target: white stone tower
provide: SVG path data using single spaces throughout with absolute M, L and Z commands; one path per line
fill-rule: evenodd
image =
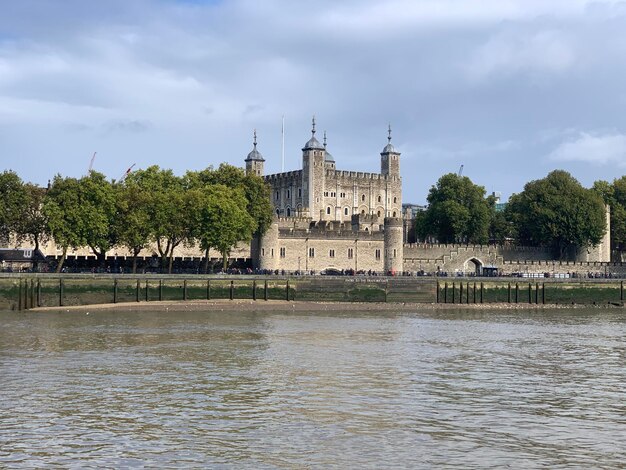
M 253 150 L 250 152 L 245 160 L 246 166 L 246 174 L 253 174 L 259 176 L 263 176 L 264 170 L 264 159 L 260 153 L 257 149 L 257 138 L 256 129 L 254 130 L 253 145 Z
M 309 216 L 314 220 L 319 220 L 323 219 L 323 202 L 321 199 L 325 184 L 325 156 L 326 152 L 324 146 L 315 138 L 316 128 L 315 117 L 312 118 L 312 136 L 302 150 L 303 154 L 302 177 L 303 200 L 308 206 Z

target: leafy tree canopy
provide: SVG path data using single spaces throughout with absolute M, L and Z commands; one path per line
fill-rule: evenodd
M 566 171 L 557 170 L 548 174 L 545 178 L 527 183 L 521 193 L 512 196 L 507 207 L 507 213 L 517 232 L 518 242 L 525 245 L 551 247 L 561 259 L 579 249 L 599 244 L 605 232 L 605 211 L 602 199 L 597 192 L 585 188 Z
M 468 178 L 451 173 L 441 177 L 435 186 L 431 187 L 428 197 L 429 208 L 418 219 L 416 230 L 420 238 L 424 239 L 430 236 L 434 236 L 442 243 L 487 243 L 491 213 L 488 201 L 485 198 L 485 191 L 484 187 L 476 185 Z

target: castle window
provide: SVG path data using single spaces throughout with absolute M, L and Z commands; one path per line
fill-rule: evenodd
M 330 249 L 329 252 L 329 256 L 330 258 L 334 258 L 335 256 L 335 251 L 334 249 Z
M 265 256 L 265 250 L 263 247 L 261 250 L 261 256 Z
M 280 209 L 277 208 L 276 211 L 277 216 L 280 216 Z
M 328 197 L 329 193 L 327 191 L 325 192 L 324 193 L 324 197 Z
M 309 248 L 309 257 L 312 258 L 315 256 L 315 252 L 314 248 Z
M 379 194 L 378 199 L 379 204 L 381 201 L 381 197 Z
M 365 215 L 365 210 L 362 210 L 361 213 L 361 215 Z
M 344 210 L 344 215 L 347 215 L 345 216 L 349 215 L 349 209 L 346 207 Z
M 290 190 L 287 190 L 287 199 L 291 198 L 290 197 Z
M 286 212 L 287 217 L 290 217 L 291 215 L 291 211 L 289 207 L 288 209 L 287 207 Z
M 362 194 L 361 200 L 364 201 L 365 201 L 365 196 L 366 198 L 365 194 Z
M 271 249 L 271 257 L 274 257 L 274 249 Z
M 377 216 L 380 217 L 381 215 L 381 211 L 377 211 Z
M 380 249 L 376 249 L 375 252 L 375 258 L 378 260 L 380 260 L 381 256 L 381 252 Z
M 353 259 L 353 255 L 354 253 L 353 248 L 348 248 L 348 250 L 347 255 L 348 259 Z
M 330 215 L 331 213 L 331 207 L 327 207 L 326 212 L 327 215 Z
M 393 251 L 393 258 L 396 258 L 397 254 L 397 250 L 395 248 Z
M 394 197 L 393 200 L 394 203 L 397 203 L 397 197 Z
M 298 197 L 302 197 L 302 190 L 300 187 L 298 190 Z
M 278 200 L 279 198 L 279 191 L 276 191 L 276 194 L 275 199 Z
M 280 256 L 281 258 L 285 258 L 286 254 L 286 249 L 285 247 L 281 247 L 280 250 Z
M 332 192 L 331 195 L 332 197 L 336 197 L 336 193 L 334 192 Z
M 396 211 L 393 211 L 392 216 L 392 217 L 396 217 Z

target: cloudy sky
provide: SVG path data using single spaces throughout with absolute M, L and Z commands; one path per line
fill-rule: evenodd
M 132 163 L 139 169 L 155 163 L 179 173 L 225 162 L 241 165 L 251 146 L 253 128 L 258 129 L 259 149 L 266 159 L 266 173 L 281 171 L 281 115 L 286 116 L 285 170 L 301 168 L 301 148 L 310 136 L 310 118 L 315 113 L 319 131 L 328 131 L 328 147 L 340 169 L 378 172 L 388 123 L 393 127 L 393 143 L 400 149 L 405 202 L 424 203 L 429 188 L 443 174 L 459 170 L 490 191 L 500 191 L 505 198 L 555 168 L 567 169 L 585 185 L 626 174 L 626 2 L 603 0 L 322 0 L 314 1 L 274 0 L 106 0 L 4 0 L 0 17 L 0 170 L 13 169 L 25 179 L 42 185 L 56 173 L 77 177 L 86 173 L 92 154 L 97 151 L 94 168 L 118 179 Z

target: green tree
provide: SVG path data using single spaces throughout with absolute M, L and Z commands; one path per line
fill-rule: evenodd
M 12 171 L 4 171 L 0 176 L 0 239 L 4 238 L 7 242 L 12 233 L 20 232 L 23 214 L 27 203 L 27 194 L 24 183 L 18 175 Z
M 101 267 L 105 267 L 106 257 L 106 252 L 112 248 L 117 242 L 116 230 L 119 225 L 115 223 L 117 219 L 116 208 L 116 192 L 112 183 L 108 181 L 104 175 L 93 170 L 87 175 L 79 180 L 81 209 L 84 217 L 85 241 L 96 256 Z
M 188 191 L 188 199 L 190 207 L 190 218 L 193 222 L 192 235 L 204 252 L 204 271 L 208 272 L 209 250 L 213 247 L 222 254 L 223 268 L 226 270 L 230 251 L 237 242 L 250 240 L 252 236 L 255 222 L 247 209 L 248 202 L 241 188 L 230 188 L 221 184 L 211 184 Z
M 604 205 L 600 196 L 594 191 L 582 187 L 578 181 L 565 171 L 557 170 L 548 174 L 545 178 L 527 183 L 521 193 L 512 196 L 507 207 L 507 214 L 515 227 L 519 243 L 534 246 L 550 246 L 561 260 L 580 249 L 599 244 L 605 232 Z
M 87 245 L 85 234 L 86 230 L 85 225 L 87 220 L 81 202 L 81 190 L 79 180 L 75 178 L 64 178 L 57 174 L 53 180 L 43 206 L 43 212 L 48 221 L 48 230 L 57 245 L 62 248 L 62 256 L 57 266 L 57 272 L 61 272 L 69 247 L 77 249 Z
M 430 206 L 417 221 L 416 230 L 419 237 L 423 239 L 432 236 L 442 243 L 484 243 L 488 241 L 490 217 L 491 212 L 488 202 L 485 198 L 485 191 L 484 187 L 476 185 L 468 178 L 451 173 L 441 177 L 435 186 L 431 187 L 427 199 Z
M 157 166 L 151 166 L 143 170 L 139 170 L 129 175 L 126 179 L 129 183 L 136 184 L 149 196 L 147 200 L 147 211 L 149 216 L 151 239 L 155 241 L 161 258 L 161 265 L 163 270 L 167 265 L 167 271 L 171 274 L 173 263 L 173 251 L 184 242 L 191 241 L 189 217 L 188 211 L 189 207 L 185 190 L 182 179 L 174 175 L 172 171 L 161 169 Z
M 143 188 L 132 180 L 128 179 L 117 187 L 117 196 L 116 201 L 117 209 L 116 228 L 118 243 L 122 246 L 129 249 L 132 254 L 132 272 L 136 274 L 137 264 L 137 257 L 141 251 L 149 246 L 153 231 L 149 210 L 150 206 L 150 194 Z
M 216 170 L 211 167 L 198 172 L 188 172 L 185 177 L 185 185 L 189 188 L 196 188 L 209 185 L 220 184 L 234 189 L 238 188 L 242 190 L 247 201 L 246 208 L 253 221 L 253 233 L 260 235 L 266 232 L 271 223 L 273 213 L 270 199 L 271 195 L 271 188 L 259 175 L 247 175 L 243 169 L 228 164 L 222 163 Z
M 24 186 L 26 193 L 26 204 L 22 216 L 22 221 L 19 225 L 17 234 L 20 239 L 28 238 L 33 241 L 35 250 L 39 250 L 41 243 L 46 241 L 48 237 L 48 222 L 43 210 L 43 207 L 46 196 L 46 189 L 28 183 Z

